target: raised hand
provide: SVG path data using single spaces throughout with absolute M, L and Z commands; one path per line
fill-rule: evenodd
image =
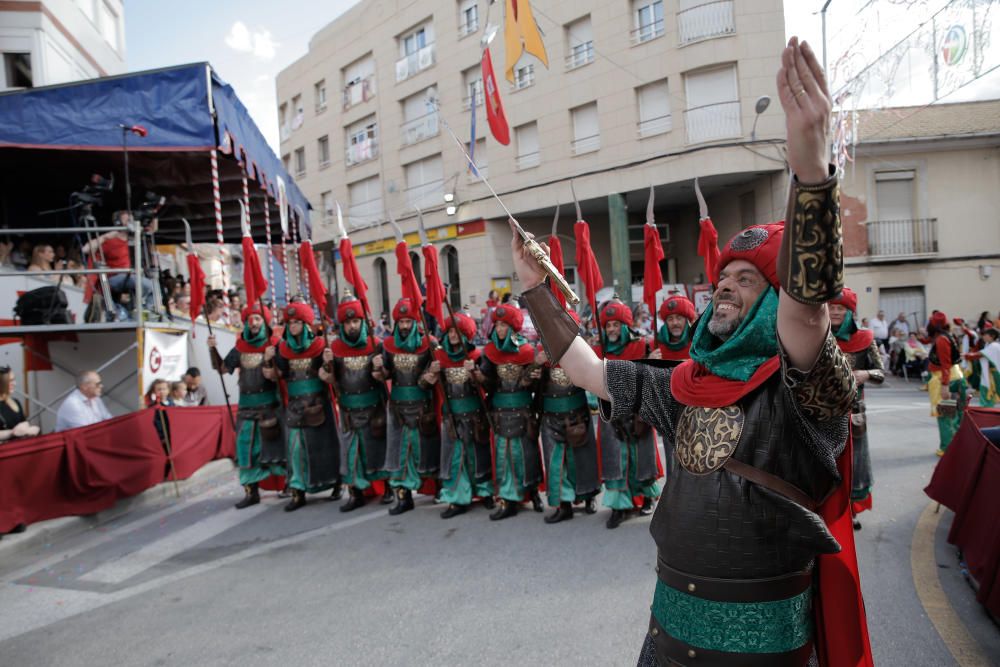
M 217 341 L 215 336 L 214 335 L 210 335 L 207 339 L 207 343 L 210 349 L 211 348 L 216 348 L 217 346 Z
M 323 352 L 323 361 L 327 363 L 334 361 L 334 354 L 331 348 L 326 347 Z
M 525 248 L 524 241 L 516 230 L 512 220 L 510 225 L 513 236 L 511 244 L 514 267 L 515 272 L 522 285 L 524 290 L 530 289 L 544 282 L 546 274 L 537 261 Z M 548 244 L 539 243 L 543 250 L 549 255 Z M 532 239 L 534 235 L 529 234 Z
M 829 143 L 828 137 L 832 108 L 832 103 L 822 68 L 808 43 L 799 43 L 798 38 L 793 36 L 781 56 L 781 66 L 777 74 L 777 87 L 780 101 L 786 117 L 787 147 L 788 161 L 793 174 L 804 184 L 819 184 L 828 179 Z
M 265 348 L 264 355 L 264 360 L 269 362 L 273 360 L 275 356 L 276 351 L 274 346 L 269 346 Z

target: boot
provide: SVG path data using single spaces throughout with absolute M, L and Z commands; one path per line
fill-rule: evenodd
M 338 501 L 342 499 L 343 493 L 343 486 L 340 482 L 336 482 L 333 487 L 331 494 L 327 499 L 329 501 Z
M 412 497 L 412 493 L 409 489 L 399 488 L 396 491 L 396 497 L 397 501 L 395 505 L 388 510 L 389 515 L 395 516 L 414 509 L 414 503 Z
M 450 504 L 440 515 L 442 519 L 449 519 L 462 514 L 466 513 L 468 509 L 467 505 Z
M 394 497 L 393 492 L 391 486 L 386 482 L 384 485 L 384 490 L 383 494 L 380 499 L 380 504 L 385 505 L 392 504 Z
M 490 520 L 496 521 L 511 517 L 516 515 L 518 510 L 518 504 L 502 499 L 500 499 L 497 504 L 497 509 L 490 516 Z
M 574 514 L 572 504 L 569 502 L 561 502 L 554 513 L 544 519 L 545 523 L 549 524 L 553 524 L 572 519 Z
M 307 504 L 305 491 L 293 489 L 291 491 L 291 501 L 284 507 L 284 511 L 288 512 L 292 512 L 306 505 Z
M 361 507 L 366 504 L 366 499 L 362 491 L 353 487 L 349 487 L 350 498 L 347 502 L 340 506 L 339 510 L 342 512 L 349 512 Z
M 853 530 L 858 531 L 862 529 L 862 525 L 860 521 L 855 517 L 853 520 Z
M 238 510 L 243 509 L 260 503 L 259 488 L 257 483 L 244 485 L 245 497 L 234 506 Z
M 17 534 L 25 532 L 26 528 L 26 523 L 17 523 L 7 534 Z
M 495 502 L 493 496 L 482 497 L 481 501 L 483 508 L 487 510 L 493 510 L 495 507 Z
M 612 510 L 611 515 L 607 521 L 606 526 L 609 529 L 614 529 L 618 527 L 625 519 L 625 512 L 622 510 Z
M 291 496 L 291 491 L 286 482 L 286 484 L 278 494 L 278 498 L 287 498 Z
M 652 514 L 654 510 L 653 505 L 653 498 L 649 497 L 644 497 L 642 505 L 639 511 L 640 515 L 644 516 L 648 516 Z
M 596 500 L 593 498 L 589 498 L 585 500 L 585 505 L 584 509 L 586 514 L 595 514 L 597 511 Z
M 530 491 L 530 500 L 534 511 L 540 513 L 544 512 L 544 506 L 539 493 L 536 487 L 532 487 Z

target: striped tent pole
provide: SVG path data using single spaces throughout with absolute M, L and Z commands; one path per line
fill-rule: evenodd
M 308 288 L 307 281 L 303 280 L 302 270 L 305 268 L 300 265 L 298 254 L 299 242 L 298 225 L 297 221 L 291 225 L 291 231 L 293 246 L 292 259 L 293 269 L 298 281 L 298 292 L 304 297 L 306 302 L 309 303 Z
M 274 262 L 274 258 L 272 244 L 270 218 L 269 209 L 270 207 L 267 190 L 265 188 L 265 199 L 264 214 L 268 260 L 269 276 L 269 285 L 270 299 L 272 303 L 272 319 L 271 323 L 272 327 L 276 324 L 276 314 L 274 306 L 276 305 L 276 298 L 274 290 L 275 281 Z
M 224 247 L 225 245 L 222 216 L 221 193 L 217 150 L 213 148 L 210 152 L 213 196 L 218 249 L 221 268 L 223 299 L 225 309 L 228 314 L 229 304 L 228 292 L 226 286 L 228 282 L 228 272 L 226 264 Z
M 286 304 L 290 302 L 290 273 L 288 269 L 289 262 L 288 258 L 287 239 L 287 235 L 284 230 L 282 230 L 281 241 L 281 256 L 280 260 L 284 274 L 284 283 Z

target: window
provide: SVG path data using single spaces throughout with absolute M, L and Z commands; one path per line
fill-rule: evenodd
M 290 128 L 288 122 L 288 107 L 287 103 L 284 103 L 279 106 L 279 122 L 280 138 L 283 142 L 287 138 L 290 133 Z
M 291 173 L 291 156 L 288 154 L 284 154 L 282 157 L 282 162 L 284 169 L 286 173 Z
M 322 193 L 321 194 L 321 204 L 324 222 L 329 222 L 333 220 L 334 216 L 334 203 L 332 191 L 327 191 Z
M 291 130 L 296 130 L 303 125 L 304 117 L 304 110 L 301 95 L 297 95 L 292 98 L 291 104 L 293 111 L 293 115 L 291 123 Z
M 594 53 L 593 34 L 590 16 L 589 15 L 565 26 L 566 38 L 569 49 L 566 59 L 566 70 L 572 70 L 593 62 L 595 54 Z
M 3 53 L 4 77 L 3 88 L 29 88 L 33 87 L 33 78 L 31 64 L 31 53 Z
M 688 144 L 698 143 L 742 136 L 736 68 L 734 64 L 721 67 L 684 74 L 687 103 L 685 118 Z
M 426 37 L 426 28 L 420 28 L 402 38 L 403 51 L 402 55 L 412 55 L 426 46 L 427 42 Z
M 876 208 L 879 220 L 910 220 L 916 217 L 914 213 L 914 182 L 915 172 L 910 170 L 876 172 L 875 176 L 876 184 Z
M 295 170 L 296 176 L 303 176 L 306 170 L 305 155 L 304 148 L 298 148 L 294 150 L 295 164 Z
M 383 211 L 381 186 L 377 175 L 348 185 L 349 208 L 348 213 L 348 222 L 351 227 L 363 227 L 380 221 Z
M 479 27 L 478 16 L 478 4 L 477 0 L 462 0 L 459 5 L 459 39 L 474 33 L 478 31 Z
M 372 115 L 347 127 L 345 140 L 346 148 L 346 165 L 351 166 L 373 159 L 378 156 L 377 129 L 376 117 Z
M 699 40 L 735 34 L 734 11 L 734 0 L 680 0 L 677 21 L 679 40 L 680 44 L 684 45 Z
M 391 313 L 387 264 L 384 258 L 379 257 L 374 260 L 373 266 L 376 276 L 378 288 L 378 301 L 381 305 L 382 313 L 388 316 Z
M 375 94 L 375 61 L 370 53 L 352 63 L 342 70 L 344 84 L 343 93 L 343 110 L 372 99 Z
M 533 64 L 528 64 L 519 67 L 515 67 L 514 74 L 514 90 L 520 90 L 534 84 L 535 80 Z
M 116 52 L 119 48 L 118 29 L 118 16 L 110 6 L 106 2 L 98 1 L 98 27 L 102 36 Z
M 81 11 L 92 23 L 96 23 L 94 0 L 76 0 L 77 5 Z
M 325 80 L 321 80 L 314 85 L 315 110 L 317 113 L 325 110 L 327 102 L 326 87 Z
M 475 141 L 474 151 L 470 150 L 470 145 L 466 142 L 465 147 L 477 167 L 474 171 L 471 166 L 467 166 L 468 181 L 479 181 L 483 177 L 488 178 L 488 161 L 486 147 L 486 140 L 484 136 Z
M 317 140 L 317 144 L 318 160 L 320 169 L 329 166 L 330 161 L 329 139 L 326 135 Z
M 600 139 L 597 102 L 588 104 L 572 109 L 571 114 L 574 136 L 572 147 L 573 154 L 578 155 L 599 150 L 600 146 Z
M 398 37 L 400 58 L 396 64 L 396 81 L 399 82 L 431 67 L 435 61 L 435 53 L 433 41 L 433 25 L 430 20 L 422 25 Z
M 515 136 L 517 148 L 516 166 L 519 170 L 538 166 L 540 159 L 537 122 L 533 122 L 515 128 Z
M 877 220 L 867 223 L 869 255 L 885 257 L 936 253 L 938 249 L 937 230 L 937 218 L 918 218 L 915 195 L 915 182 L 916 172 L 912 170 L 894 170 L 875 172 L 875 184 Z
M 401 128 L 402 143 L 404 146 L 411 145 L 435 136 L 439 133 L 438 111 L 433 101 L 436 97 L 436 90 L 433 86 L 402 100 L 404 122 Z
M 670 131 L 672 127 L 669 93 L 667 79 L 648 84 L 636 89 L 639 115 L 638 128 L 638 133 L 640 137 L 652 136 Z
M 483 83 L 481 69 L 478 65 L 463 71 L 464 94 L 463 103 L 463 109 L 467 110 L 472 108 L 473 102 L 477 106 L 482 106 L 483 102 Z
M 634 0 L 633 4 L 634 12 L 634 29 L 632 33 L 633 44 L 639 44 L 656 38 L 664 34 L 663 0 Z
M 407 203 L 411 206 L 426 207 L 436 206 L 442 203 L 444 191 L 443 186 L 443 168 L 441 155 L 436 155 L 404 165 L 406 184 Z

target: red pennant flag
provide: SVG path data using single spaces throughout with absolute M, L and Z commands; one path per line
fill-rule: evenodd
M 494 72 L 489 49 L 484 50 L 481 64 L 485 98 L 485 104 L 489 126 L 494 137 L 501 145 L 510 145 L 510 133 L 508 124 L 504 113 Z
M 321 318 L 325 317 L 327 304 L 327 291 L 323 282 L 316 264 L 311 242 L 307 241 L 301 241 L 299 249 L 299 257 L 302 268 L 306 271 L 310 296 L 317 306 L 319 310 L 318 314 Z
M 649 308 L 650 314 L 655 324 L 657 309 L 656 299 L 657 293 L 663 288 L 662 272 L 659 264 L 665 257 L 657 228 L 653 225 L 648 224 L 644 225 L 644 247 L 645 251 L 644 264 L 644 277 L 643 300 Z
M 423 305 L 423 298 L 411 261 L 406 241 L 400 241 L 397 245 L 395 251 L 397 262 L 397 272 L 401 279 L 402 297 L 410 299 L 418 310 L 422 309 Z
M 353 251 L 352 243 L 349 238 L 345 237 L 340 240 L 340 253 L 345 280 L 352 285 L 356 296 L 361 303 L 365 313 L 370 317 L 370 311 L 367 299 L 367 291 L 368 287 L 361 275 Z
M 189 318 L 194 321 L 201 312 L 204 304 L 205 296 L 205 274 L 201 266 L 195 253 L 189 253 L 187 256 L 187 262 L 190 286 Z
M 722 252 L 718 249 L 718 234 L 710 217 L 706 217 L 699 220 L 700 229 L 697 252 L 704 259 L 705 275 L 705 280 L 714 285 L 718 279 L 718 266 Z
M 560 274 L 565 274 L 565 269 L 563 251 L 560 240 L 557 235 L 552 234 L 548 242 L 550 253 L 550 257 L 554 267 L 558 270 Z M 566 299 L 562 291 L 558 289 L 554 282 L 550 281 L 550 287 L 558 300 L 565 309 L 566 306 Z
M 261 296 L 267 292 L 268 283 L 264 277 L 257 252 L 251 237 L 245 235 L 242 240 L 243 260 L 243 276 L 247 302 L 248 305 L 256 304 Z
M 91 302 L 99 276 L 91 274 L 86 276 L 86 283 L 83 300 L 87 305 Z M 93 258 L 88 254 L 87 261 L 87 269 L 93 269 Z M 110 307 L 107 304 L 105 308 Z
M 422 247 L 422 253 L 424 257 L 424 272 L 426 291 L 426 312 L 435 318 L 439 326 L 444 322 L 443 304 L 446 297 L 444 286 L 440 278 L 437 249 L 431 244 L 427 244 Z
M 598 305 L 596 299 L 596 292 L 604 286 L 603 279 L 595 256 L 591 247 L 589 225 L 585 221 L 579 220 L 575 224 L 574 232 L 577 246 L 576 251 L 576 260 L 578 273 L 585 286 L 585 291 L 593 313 L 595 323 L 599 323 L 598 316 Z

